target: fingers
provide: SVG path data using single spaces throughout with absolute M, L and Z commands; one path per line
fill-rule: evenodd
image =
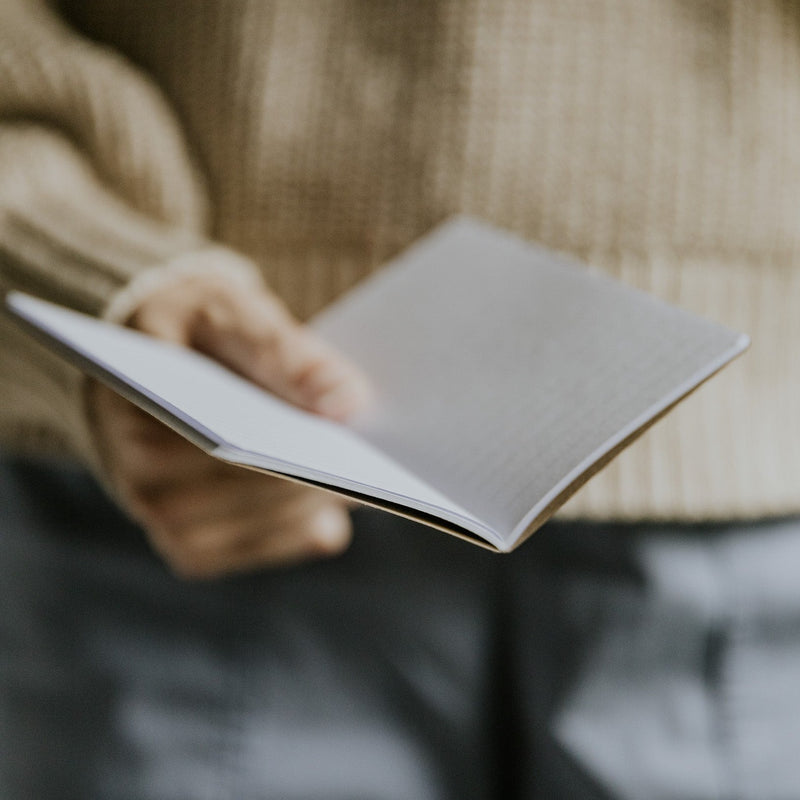
M 171 529 L 179 537 L 186 531 L 198 529 L 207 523 L 214 526 L 228 519 L 241 519 L 249 514 L 258 517 L 280 517 L 296 500 L 298 495 L 303 496 L 309 490 L 288 480 L 281 480 L 252 471 L 221 465 L 222 470 L 218 472 L 209 472 L 194 479 L 183 479 L 179 477 L 163 483 L 160 487 L 145 488 L 141 497 L 146 503 L 150 521 Z
M 272 502 L 258 502 L 259 492 L 241 491 L 241 485 L 229 494 L 217 491 L 206 497 L 195 487 L 184 497 L 178 488 L 151 509 L 151 539 L 154 546 L 177 574 L 189 578 L 207 578 L 272 566 L 283 565 L 338 554 L 349 545 L 351 533 L 349 516 L 343 506 L 316 491 L 264 476 L 256 476 L 260 480 L 252 482 L 251 489 L 262 488 L 261 496 L 272 494 L 267 487 L 284 484 L 292 488 L 293 496 Z
M 351 534 L 350 522 L 344 502 L 326 493 L 285 480 L 225 464 L 204 453 L 108 389 L 96 384 L 91 391 L 101 432 L 111 444 L 107 461 L 110 475 L 118 495 L 132 516 L 142 524 L 154 548 L 177 574 L 189 578 L 208 578 L 335 555 L 347 548 Z
M 95 384 L 91 392 L 96 427 L 104 453 L 105 465 L 114 483 L 125 489 L 128 495 L 146 491 L 150 484 L 155 487 L 172 480 L 193 480 L 199 477 L 232 468 L 204 454 L 193 445 L 152 417 L 106 387 Z

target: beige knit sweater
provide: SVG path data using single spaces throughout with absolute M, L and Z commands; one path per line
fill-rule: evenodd
M 800 5 L 774 0 L 504 0 L 406 0 L 386 3 L 351 0 L 84 0 L 60 4 L 66 23 L 39 0 L 0 0 L 0 256 L 3 280 L 82 309 L 121 318 L 142 292 L 186 269 L 248 270 L 233 250 L 249 256 L 299 316 L 306 317 L 454 211 L 470 213 L 586 260 L 630 283 L 752 334 L 752 351 L 641 439 L 573 498 L 570 513 L 599 517 L 715 518 L 800 512 Z M 68 449 L 92 460 L 77 375 L 3 324 L 0 357 L 0 434 L 5 445 Z

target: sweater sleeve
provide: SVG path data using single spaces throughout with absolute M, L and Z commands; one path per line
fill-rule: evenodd
M 155 85 L 116 54 L 88 42 L 63 25 L 42 0 L 6 0 L 0 6 L 0 282 L 83 311 L 122 321 L 147 293 L 187 272 L 224 271 L 229 279 L 257 283 L 258 271 L 248 260 L 205 239 L 206 203 L 201 181 L 192 164 L 177 121 Z M 98 469 L 84 402 L 84 380 L 77 372 L 17 331 L 9 321 L 0 319 L 0 445 L 26 451 L 71 453 Z

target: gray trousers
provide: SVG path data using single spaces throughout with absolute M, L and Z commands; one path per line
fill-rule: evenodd
M 357 512 L 355 541 L 349 553 L 333 561 L 212 582 L 186 583 L 176 579 L 152 556 L 137 528 L 120 515 L 87 476 L 73 467 L 0 461 L 0 796 L 5 800 L 150 800 L 428 798 L 647 798 L 791 799 L 800 795 L 800 524 L 790 520 L 744 526 L 676 527 L 551 524 L 510 557 L 495 556 L 435 532 L 377 512 Z

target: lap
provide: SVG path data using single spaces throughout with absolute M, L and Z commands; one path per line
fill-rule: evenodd
M 797 796 L 800 768 L 794 754 L 800 738 L 800 618 L 800 520 L 786 519 L 765 522 L 683 526 L 562 523 L 549 526 L 513 564 L 508 601 L 509 643 L 519 725 L 526 738 L 521 780 L 525 797 L 562 797 L 566 783 L 575 786 L 575 796 L 581 797 L 788 800 Z
M 0 743 L 0 793 L 5 798 L 102 798 L 106 800 L 237 797 L 326 798 L 633 798 L 791 798 L 800 782 L 792 750 L 800 737 L 800 588 L 793 575 L 800 556 L 800 524 L 791 520 L 752 526 L 629 526 L 562 523 L 550 525 L 509 558 L 497 557 L 429 530 L 378 512 L 358 512 L 354 546 L 338 560 L 221 581 L 189 583 L 175 579 L 150 553 L 140 533 L 77 469 L 0 461 Z
M 0 756 L 2 797 L 64 798 L 67 786 L 80 798 L 355 797 L 375 798 L 484 797 L 492 779 L 486 741 L 490 670 L 492 556 L 406 522 L 368 511 L 358 514 L 355 544 L 342 559 L 216 582 L 188 583 L 174 578 L 148 551 L 139 534 L 84 477 L 70 470 L 14 465 L 2 474 L 0 500 L 8 513 L 0 543 L 0 684 L 0 742 L 17 742 Z

